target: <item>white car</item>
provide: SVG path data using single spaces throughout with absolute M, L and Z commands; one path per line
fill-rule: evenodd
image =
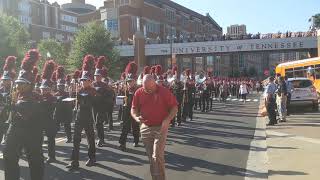
M 307 78 L 289 78 L 288 80 L 291 84 L 292 85 L 291 94 L 291 105 L 313 105 L 311 106 L 315 109 L 318 109 L 319 105 L 318 101 L 319 99 L 319 97 L 315 87 L 313 86 L 313 82 Z

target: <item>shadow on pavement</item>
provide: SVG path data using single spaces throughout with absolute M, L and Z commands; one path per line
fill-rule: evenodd
M 268 173 L 269 171 L 269 176 L 276 175 L 281 175 L 292 176 L 296 176 L 300 175 L 300 176 L 304 175 L 308 175 L 307 173 L 295 171 L 277 171 L 269 170 Z

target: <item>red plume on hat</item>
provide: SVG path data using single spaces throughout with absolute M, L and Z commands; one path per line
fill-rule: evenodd
M 57 80 L 57 71 L 54 71 L 51 77 L 51 81 L 54 82 L 58 81 Z
M 155 74 L 158 76 L 162 75 L 162 66 L 161 65 L 157 65 L 156 67 Z
M 151 69 L 150 66 L 145 66 L 143 72 L 144 75 L 149 74 L 150 74 Z
M 39 70 L 35 65 L 32 72 L 34 78 L 34 82 L 36 82 L 36 80 Z
M 152 66 L 151 69 L 151 74 L 155 74 L 156 70 L 156 66 Z
M 55 62 L 52 60 L 50 60 L 46 62 L 43 69 L 42 75 L 42 79 L 50 80 L 52 76 L 55 69 Z
M 13 71 L 15 70 L 15 66 L 16 60 L 17 58 L 14 56 L 8 56 L 6 59 L 5 64 L 3 68 L 4 71 Z
M 80 70 L 76 70 L 73 74 L 73 79 L 77 79 L 80 78 L 81 72 Z
M 83 72 L 84 70 L 87 71 L 92 71 L 94 68 L 95 61 L 95 57 L 94 56 L 89 54 L 90 55 L 86 55 L 83 60 L 83 64 L 82 68 Z
M 190 69 L 186 69 L 185 73 L 186 71 L 186 76 L 188 76 L 189 77 L 191 73 L 191 70 Z
M 13 79 L 15 78 L 16 74 L 15 70 L 16 68 L 16 59 L 18 59 L 14 56 L 8 56 L 6 59 L 5 64 L 3 68 L 4 71 L 8 71 L 9 72 L 9 76 Z
M 212 77 L 213 73 L 212 71 L 208 71 L 207 74 L 208 77 Z
M 123 72 L 121 75 L 120 79 L 123 80 L 126 78 L 126 72 Z
M 56 79 L 64 79 L 65 77 L 65 70 L 63 66 L 58 66 L 56 73 Z
M 35 80 L 36 83 L 39 83 L 41 80 L 41 75 L 39 74 L 37 74 Z
M 133 61 L 131 62 L 127 65 L 125 70 L 126 74 L 126 75 L 131 74 L 136 75 L 137 74 L 138 68 L 137 64 Z
M 70 82 L 71 80 L 71 75 L 69 73 L 65 78 L 66 83 L 67 82 Z
M 176 74 L 178 70 L 178 68 L 175 64 L 172 69 L 172 74 Z
M 40 55 L 38 51 L 39 50 L 33 49 L 31 50 L 29 50 L 26 54 L 21 64 L 21 69 L 25 70 L 26 71 L 31 72 L 33 68 L 36 64 L 38 61 L 40 57 Z
M 103 68 L 103 64 L 104 64 L 106 60 L 105 56 L 99 56 L 96 63 L 95 68 L 98 69 L 102 69 Z
M 108 75 L 108 71 L 106 67 L 103 67 L 101 73 L 102 77 L 107 77 Z

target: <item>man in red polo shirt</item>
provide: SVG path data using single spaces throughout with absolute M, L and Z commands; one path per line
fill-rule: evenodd
M 146 150 L 150 163 L 150 169 L 153 180 L 165 180 L 165 164 L 164 153 L 168 129 L 172 119 L 174 118 L 178 110 L 176 98 L 174 96 L 170 91 L 170 90 L 162 86 L 157 85 L 152 75 L 146 75 L 143 79 L 143 87 L 137 90 L 133 98 L 131 113 L 133 119 L 141 124 L 140 131 L 142 140 L 145 146 Z

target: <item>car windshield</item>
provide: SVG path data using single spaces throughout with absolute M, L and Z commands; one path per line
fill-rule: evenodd
M 307 88 L 311 86 L 312 86 L 312 81 L 308 80 L 294 80 L 292 81 L 291 82 L 293 87 L 296 88 Z

